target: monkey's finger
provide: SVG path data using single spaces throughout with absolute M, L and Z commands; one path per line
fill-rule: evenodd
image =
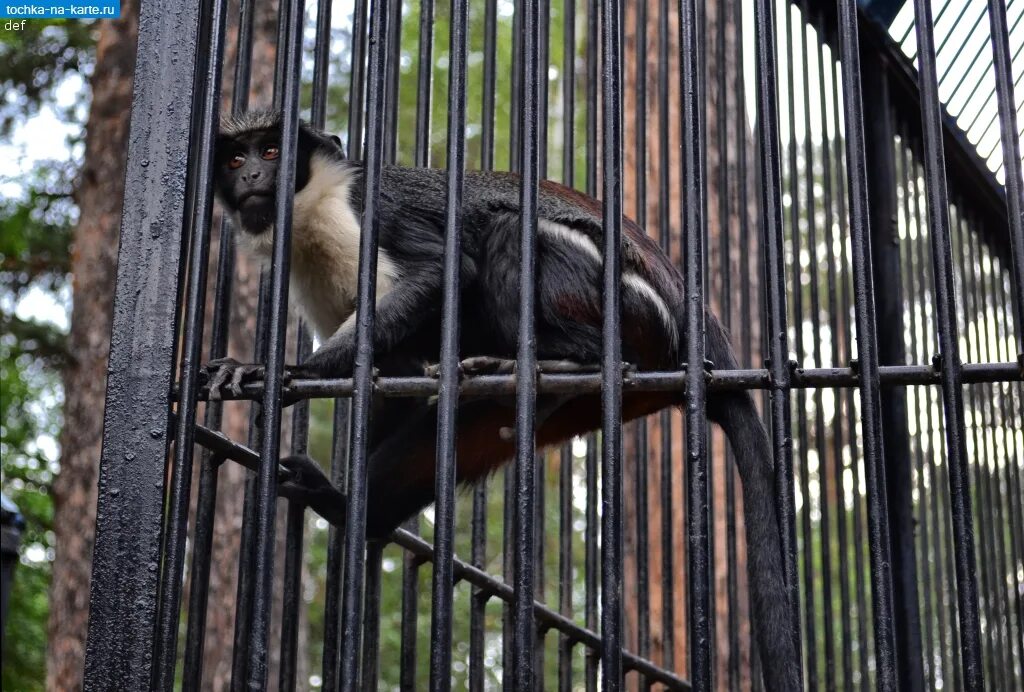
M 223 400 L 223 388 L 230 377 L 232 372 L 231 368 L 226 366 L 222 366 L 213 371 L 210 377 L 209 388 L 209 399 L 215 401 Z
M 232 370 L 229 384 L 227 386 L 228 390 L 236 397 L 240 397 L 242 394 L 242 389 L 243 379 L 245 375 L 245 369 L 241 367 L 238 367 Z
M 489 356 L 477 356 L 463 359 L 460 364 L 463 372 L 468 375 L 499 374 L 509 374 L 515 372 L 516 361 L 511 359 L 506 359 Z

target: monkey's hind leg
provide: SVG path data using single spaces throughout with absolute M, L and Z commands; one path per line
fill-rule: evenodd
M 334 487 L 317 462 L 305 455 L 292 455 L 281 458 L 279 462 L 285 470 L 279 479 L 278 491 L 281 496 L 291 501 L 298 501 L 309 507 L 322 517 L 335 526 L 342 527 L 345 517 L 346 497 Z

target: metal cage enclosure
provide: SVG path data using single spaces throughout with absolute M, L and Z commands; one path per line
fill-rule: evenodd
M 211 184 L 227 41 L 235 54 L 231 112 L 249 108 L 256 3 L 239 0 L 237 30 L 228 33 L 228 0 L 143 1 L 104 426 L 85 680 L 86 690 L 204 689 L 202 659 L 218 469 L 234 462 L 249 468 L 242 525 L 231 689 L 419 689 L 758 689 L 760 665 L 750 640 L 742 509 L 727 443 L 704 415 L 708 390 L 759 389 L 774 451 L 790 607 L 807 689 L 1024 689 L 1024 185 L 1019 147 L 1024 3 L 993 0 L 941 4 L 807 0 L 546 0 L 356 1 L 350 6 L 279 0 L 272 104 L 283 113 L 282 170 L 272 265 L 262 278 L 254 362 L 266 363 L 266 382 L 246 389 L 251 406 L 247 441 L 222 434 L 222 403 L 205 402 L 198 376 L 205 360 L 226 355 L 235 261 L 231 225 L 214 214 Z M 466 168 L 513 169 L 522 175 L 519 374 L 536 372 L 533 292 L 538 181 L 553 178 L 603 200 L 604 351 L 600 374 L 497 375 L 460 380 L 458 342 L 459 211 Z M 289 382 L 301 403 L 282 409 L 286 348 L 301 359 L 313 349 L 308 329 L 289 325 L 287 295 L 298 118 L 342 133 L 349 156 L 366 164 L 357 318 L 359 359 L 352 379 Z M 372 368 L 377 204 L 382 166 L 395 162 L 447 168 L 444 320 L 439 377 L 376 378 Z M 380 546 L 365 547 L 367 425 L 372 396 L 439 396 L 437 505 Z M 623 375 L 619 319 L 619 243 L 623 214 L 635 219 L 683 269 L 688 296 L 686 369 Z M 280 450 L 308 451 L 311 399 L 333 400 L 334 441 L 324 468 L 350 499 L 344 530 L 326 529 L 299 503 L 289 502 L 283 527 L 276 522 Z M 518 452 L 504 472 L 459 497 L 454 462 L 459 396 L 485 392 L 515 399 Z M 555 450 L 533 451 L 537 394 L 555 391 L 602 393 L 604 430 Z M 304 551 L 315 531 L 327 541 L 321 658 L 298 649 Z M 622 426 L 623 390 L 686 390 L 687 407 Z M 744 368 L 725 371 L 705 362 L 703 302 L 721 314 Z M 398 641 L 382 651 L 382 622 L 398 625 Z M 381 593 L 401 593 L 401 608 L 383 611 Z M 299 656 L 319 672 L 299 681 Z M 272 622 L 271 601 L 280 593 L 282 618 Z

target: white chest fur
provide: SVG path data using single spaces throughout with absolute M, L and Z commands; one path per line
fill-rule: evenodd
M 359 218 L 349 203 L 349 190 L 353 181 L 351 170 L 315 155 L 310 162 L 310 178 L 306 186 L 295 195 L 293 213 L 292 252 L 289 289 L 291 301 L 311 324 L 321 342 L 333 335 L 354 311 L 356 306 L 360 228 Z M 398 277 L 396 264 L 380 249 L 378 256 L 376 291 L 378 300 L 392 288 Z M 256 236 L 242 234 L 245 243 L 253 254 L 267 261 L 271 258 L 273 234 L 266 232 Z

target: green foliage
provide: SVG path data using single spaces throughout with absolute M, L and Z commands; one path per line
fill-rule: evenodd
M 0 103 L 0 136 L 8 137 L 16 125 L 38 112 L 43 105 L 53 105 L 55 90 L 70 73 L 90 74 L 94 39 L 92 34 L 95 22 L 78 20 L 68 21 L 29 20 L 23 30 L 0 32 L 0 64 L 4 65 L 1 85 L 6 97 Z M 86 98 L 84 92 L 79 99 Z
M 22 175 L 0 179 L 0 345 L 0 467 L 3 492 L 19 507 L 27 523 L 21 538 L 20 562 L 14 572 L 3 655 L 3 690 L 42 690 L 45 686 L 45 661 L 49 587 L 53 549 L 51 484 L 57 469 L 57 439 L 60 433 L 62 397 L 60 370 L 66 361 L 65 336 L 55 324 L 32 317 L 27 299 L 60 305 L 68 302 L 71 235 L 78 212 L 73 200 L 73 183 L 78 166 L 75 141 L 68 141 L 64 159 L 32 160 L 33 150 L 20 151 Z M 35 114 L 48 110 L 64 122 L 75 122 L 76 110 L 88 96 L 88 90 L 68 79 L 74 73 L 92 70 L 92 23 L 29 21 L 25 31 L 0 33 L 0 62 L 4 63 L 3 88 L 7 96 L 0 107 L 0 135 L 6 139 Z M 73 88 L 72 98 L 56 98 L 62 84 Z
M 26 526 L 21 538 L 21 562 L 15 569 L 10 598 L 6 637 L 4 643 L 2 688 L 13 690 L 43 690 L 45 678 L 45 650 L 48 609 L 47 602 L 53 546 L 52 522 L 53 510 L 50 486 L 56 470 L 54 441 L 60 430 L 60 396 L 59 377 L 46 361 L 34 356 L 30 339 L 22 340 L 5 326 L 0 337 L 0 458 L 2 462 L 3 490 L 18 506 L 26 521 Z M 43 324 L 23 322 L 42 330 Z

